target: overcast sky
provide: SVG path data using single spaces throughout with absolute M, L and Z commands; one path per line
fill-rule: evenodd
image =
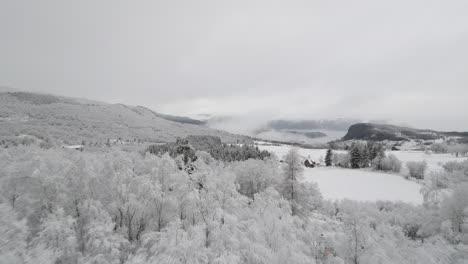
M 202 114 L 221 115 L 250 115 L 272 118 L 312 119 L 345 117 L 367 119 L 383 119 L 412 126 L 445 130 L 468 130 L 468 0 L 446 0 L 338 1 L 330 0 L 280 1 L 269 0 L 227 1 L 218 0 L 202 1 L 168 1 L 64 0 L 0 0 L 0 84 L 18 89 L 146 106 L 165 113 L 194 116 Z

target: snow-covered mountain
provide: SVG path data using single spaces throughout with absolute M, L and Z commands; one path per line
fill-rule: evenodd
M 386 124 L 362 123 L 357 123 L 350 126 L 348 132 L 343 138 L 345 140 L 354 140 L 356 139 L 381 141 L 386 140 L 394 141 L 417 140 L 434 140 L 447 137 L 456 138 L 459 142 L 464 143 L 467 141 L 468 136 L 468 132 L 443 132 L 426 129 L 418 129 L 407 127 L 398 126 Z
M 145 107 L 120 104 L 110 104 L 83 99 L 68 98 L 51 95 L 25 92 L 0 92 L 0 139 L 7 140 L 25 135 L 44 140 L 56 141 L 60 143 L 71 144 L 77 144 L 83 141 L 102 144 L 110 140 L 119 139 L 126 142 L 149 142 L 153 143 L 174 141 L 178 137 L 184 137 L 190 135 L 211 135 L 220 137 L 224 142 L 233 142 L 249 140 L 245 137 L 195 124 L 195 120 L 187 118 L 159 114 Z

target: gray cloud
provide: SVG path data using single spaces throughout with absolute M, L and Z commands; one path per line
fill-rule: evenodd
M 410 0 L 380 1 L 270 1 L 264 0 L 242 1 L 90 1 L 27 1 L 5 0 L 0 3 L 0 84 L 22 89 L 148 106 L 167 113 L 197 116 L 201 114 L 244 115 L 297 118 L 323 118 L 346 117 L 368 119 L 385 119 L 420 127 L 449 130 L 468 130 L 468 48 L 468 4 L 465 0 L 437 1 Z

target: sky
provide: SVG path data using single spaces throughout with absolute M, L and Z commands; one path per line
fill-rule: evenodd
M 146 106 L 163 113 L 196 117 L 205 116 L 237 116 L 249 123 L 267 119 L 316 119 L 355 118 L 365 120 L 377 119 L 422 128 L 445 130 L 468 130 L 468 0 L 398 0 L 386 1 L 364 0 L 297 0 L 285 1 L 267 0 L 231 1 L 217 0 L 183 1 L 53 0 L 0 0 L 0 85 L 22 90 L 93 99 L 107 102 Z

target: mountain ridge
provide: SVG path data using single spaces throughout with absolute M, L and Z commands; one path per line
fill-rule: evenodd
M 445 132 L 428 129 L 419 129 L 408 127 L 386 124 L 364 123 L 357 123 L 350 126 L 346 135 L 341 139 L 346 140 L 370 140 L 381 141 L 385 140 L 394 141 L 417 140 L 434 140 L 447 137 L 457 137 L 458 141 L 465 142 L 468 137 L 468 132 L 457 132 L 453 131 L 449 132 Z
M 0 92 L 0 139 L 11 140 L 21 135 L 30 135 L 43 140 L 49 140 L 67 144 L 76 144 L 82 142 L 95 142 L 101 144 L 109 140 L 121 138 L 129 142 L 144 142 L 153 143 L 174 141 L 178 137 L 185 137 L 191 135 L 207 135 L 218 136 L 225 142 L 233 143 L 240 141 L 251 141 L 248 137 L 213 129 L 195 124 L 189 119 L 182 117 L 163 115 L 145 107 L 120 104 L 112 104 L 85 99 L 64 97 L 55 95 L 27 92 Z

